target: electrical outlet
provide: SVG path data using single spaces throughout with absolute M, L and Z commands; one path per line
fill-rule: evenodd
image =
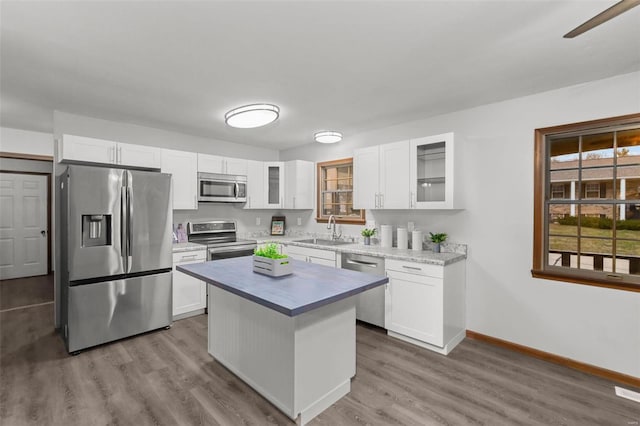
M 260 226 L 261 224 L 261 219 L 260 217 L 256 217 L 256 226 Z
M 299 217 L 297 219 L 297 226 L 301 226 L 302 224 L 302 219 L 303 218 Z

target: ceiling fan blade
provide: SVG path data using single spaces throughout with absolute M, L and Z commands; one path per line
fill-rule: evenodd
M 627 11 L 636 6 L 640 5 L 640 0 L 622 0 L 612 6 L 574 29 L 562 37 L 567 38 L 573 38 L 605 22 Z

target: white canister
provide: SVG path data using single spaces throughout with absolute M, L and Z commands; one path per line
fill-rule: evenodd
M 408 233 L 406 228 L 398 228 L 397 231 L 397 248 L 400 249 L 408 249 Z
M 381 247 L 386 248 L 390 248 L 392 247 L 393 239 L 393 233 L 392 235 L 393 227 L 390 225 L 381 225 L 380 228 L 380 243 Z
M 423 232 L 418 230 L 414 230 L 412 233 L 412 250 L 419 251 L 423 250 Z

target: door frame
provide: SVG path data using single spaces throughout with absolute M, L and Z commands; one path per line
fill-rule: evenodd
M 49 275 L 52 271 L 52 241 L 51 237 L 52 225 L 52 173 L 9 170 L 0 169 L 0 173 L 6 173 L 32 175 L 39 175 L 47 177 L 47 205 L 46 209 L 47 213 L 47 272 Z M 53 157 L 49 156 L 17 153 L 0 151 L 0 158 L 7 158 L 49 162 L 53 163 Z

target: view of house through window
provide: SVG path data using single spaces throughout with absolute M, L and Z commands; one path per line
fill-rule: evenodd
M 546 219 L 538 229 L 545 234 L 539 237 L 543 242 L 538 248 L 543 251 L 539 268 L 544 271 L 563 274 L 575 278 L 583 277 L 607 281 L 640 284 L 640 123 L 603 126 L 600 122 L 598 128 L 544 135 L 538 142 L 543 145 L 536 148 L 544 151 L 544 172 L 537 173 L 544 182 L 537 187 L 544 188 L 544 200 L 536 214 L 542 213 Z
M 353 209 L 353 162 L 351 158 L 321 163 L 318 163 L 317 168 L 318 173 L 317 180 L 318 186 L 317 221 L 326 221 L 333 214 L 336 218 L 338 223 L 365 223 L 365 210 Z

